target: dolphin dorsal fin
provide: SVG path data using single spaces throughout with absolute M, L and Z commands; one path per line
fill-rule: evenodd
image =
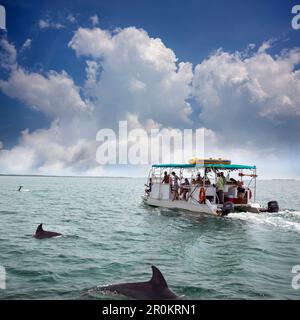
M 151 284 L 158 287 L 163 288 L 168 288 L 167 282 L 162 274 L 159 269 L 154 266 L 152 266 L 152 277 L 150 281 Z
M 36 233 L 44 231 L 42 225 L 44 224 L 40 224 L 37 228 Z

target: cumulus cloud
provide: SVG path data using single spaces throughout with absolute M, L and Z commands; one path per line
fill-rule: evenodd
M 142 121 L 151 118 L 155 121 L 170 125 L 179 124 L 191 124 L 189 116 L 192 110 L 188 102 L 191 90 L 191 83 L 193 75 L 191 63 L 178 62 L 174 52 L 165 46 L 159 38 L 152 38 L 143 30 L 131 27 L 112 32 L 98 28 L 89 29 L 85 28 L 79 28 L 74 35 L 68 46 L 76 51 L 77 57 L 84 57 L 88 59 L 87 74 L 88 80 L 85 88 L 89 95 L 93 97 L 97 106 L 96 110 L 106 122 L 112 125 L 129 113 L 137 114 Z M 95 76 L 101 72 L 97 80 Z M 112 108 L 116 111 L 111 113 Z
M 74 17 L 76 16 L 72 14 L 68 14 L 67 19 L 68 22 L 72 23 L 76 23 L 77 21 L 76 17 Z
M 96 15 L 94 15 L 90 17 L 90 21 L 91 21 L 93 26 L 97 26 L 99 23 L 99 17 Z
M 31 173 L 35 172 L 41 174 L 63 174 L 63 175 L 81 172 L 85 172 L 88 170 L 93 170 L 98 166 L 95 159 L 96 145 L 96 141 L 87 141 L 83 139 L 78 139 L 75 144 L 67 145 L 62 130 L 58 121 L 53 121 L 49 129 L 40 129 L 30 133 L 27 129 L 23 131 L 18 145 L 10 150 L 0 149 L 0 168 L 5 168 L 6 172 L 13 173 Z
M 10 150 L 0 149 L 0 168 L 10 172 L 28 172 L 35 170 L 40 173 L 64 173 L 87 172 L 91 174 L 106 173 L 97 164 L 95 159 L 97 144 L 95 140 L 96 132 L 103 127 L 116 129 L 119 120 L 128 120 L 129 129 L 146 128 L 147 132 L 153 129 L 191 128 L 195 130 L 200 127 L 206 127 L 205 149 L 208 156 L 233 158 L 235 162 L 262 163 L 266 161 L 279 169 L 281 161 L 287 161 L 289 156 L 299 160 L 300 112 L 300 48 L 284 50 L 277 55 L 271 55 L 268 51 L 273 42 L 269 41 L 257 47 L 250 43 L 245 51 L 232 53 L 221 50 L 215 52 L 193 68 L 191 63 L 178 61 L 173 50 L 165 46 L 161 39 L 150 37 L 146 31 L 132 27 L 110 31 L 99 28 L 94 23 L 94 28 L 78 28 L 67 46 L 75 52 L 77 58 L 86 62 L 84 86 L 80 89 L 65 71 L 50 71 L 44 74 L 29 71 L 17 64 L 17 53 L 14 46 L 6 40 L 1 40 L 2 53 L 1 66 L 9 72 L 7 79 L 0 81 L 0 88 L 6 95 L 20 100 L 30 107 L 49 116 L 52 122 L 50 127 L 31 132 L 27 130 L 22 132 L 19 144 Z
M 95 58 L 99 58 L 106 52 L 107 54 L 111 50 L 113 45 L 111 39 L 112 37 L 109 31 L 103 30 L 99 28 L 95 28 L 91 29 L 83 28 L 80 27 L 75 33 L 72 39 L 69 43 L 69 47 L 70 47 L 76 51 L 77 56 L 89 56 Z
M 15 173 L 31 173 L 35 170 L 40 173 L 44 173 L 61 174 L 68 172 L 79 172 L 89 170 L 97 165 L 95 158 L 95 137 L 96 126 L 91 116 L 92 106 L 89 102 L 82 99 L 80 93 L 80 88 L 76 86 L 72 78 L 64 71 L 58 72 L 50 71 L 45 75 L 28 71 L 17 64 L 16 59 L 16 50 L 14 45 L 5 40 L 1 44 L 5 56 L 4 65 L 10 72 L 7 80 L 0 80 L 0 90 L 8 96 L 20 100 L 30 107 L 47 115 L 50 119 L 54 119 L 50 128 L 37 130 L 33 132 L 23 131 L 18 145 L 10 150 L 4 149 L 1 142 L 0 159 L 0 168 L 6 172 Z
M 0 55 L 0 64 L 1 68 L 3 68 L 7 70 L 9 70 L 15 67 L 17 55 L 17 52 L 14 45 L 7 40 L 6 38 L 2 38 L 0 41 L 0 50 L 1 48 Z
M 75 85 L 71 77 L 64 71 L 60 72 L 50 71 L 46 76 L 36 73 L 28 72 L 19 67 L 13 71 L 7 81 L 0 80 L 0 89 L 7 95 L 13 98 L 17 98 L 33 108 L 55 118 L 60 117 L 77 114 L 89 108 L 88 103 L 82 100 L 79 92 L 79 88 Z
M 40 19 L 39 22 L 39 28 L 42 29 L 62 29 L 66 27 L 62 24 L 57 22 L 54 22 L 47 18 L 48 19 Z
M 92 108 L 89 102 L 82 99 L 80 93 L 80 88 L 76 86 L 72 78 L 64 71 L 58 72 L 54 71 L 50 71 L 45 75 L 28 71 L 18 65 L 16 59 L 17 53 L 14 45 L 3 39 L 0 44 L 2 49 L 2 55 L 3 57 L 1 66 L 6 69 L 11 70 L 7 80 L 0 80 L 0 90 L 11 98 L 16 98 L 22 101 L 27 105 L 53 118 L 65 118 L 71 116 L 78 116 Z M 26 41 L 22 48 L 26 44 L 27 48 L 30 44 Z
M 28 38 L 23 44 L 20 50 L 20 52 L 22 52 L 31 48 L 32 40 L 33 39 Z
M 282 146 L 285 141 L 297 143 L 299 134 L 300 100 L 300 80 L 297 66 L 300 61 L 300 49 L 294 49 L 286 50 L 274 57 L 261 48 L 250 56 L 244 57 L 237 53 L 230 53 L 220 50 L 196 66 L 193 82 L 193 93 L 202 108 L 199 117 L 209 127 L 219 132 L 226 132 L 226 138 L 233 144 L 242 144 L 246 147 L 258 147 L 262 145 Z M 287 139 L 290 132 L 294 134 Z

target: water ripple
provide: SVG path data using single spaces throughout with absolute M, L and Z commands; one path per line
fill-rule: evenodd
M 81 295 L 90 289 L 109 283 L 145 281 L 151 278 L 151 265 L 155 265 L 161 269 L 170 287 L 178 294 L 190 299 L 299 299 L 299 293 L 291 287 L 292 274 L 291 270 L 293 266 L 300 263 L 300 204 L 297 196 L 300 192 L 300 182 L 289 182 L 285 189 L 295 191 L 290 197 L 282 193 L 282 182 L 259 181 L 258 187 L 259 201 L 263 204 L 272 199 L 278 200 L 282 209 L 279 213 L 257 215 L 245 213 L 232 214 L 225 218 L 189 214 L 180 210 L 172 210 L 148 207 L 141 203 L 140 198 L 144 183 L 144 179 L 1 177 L 0 182 L 1 223 L 0 228 L 0 264 L 7 268 L 7 290 L 0 290 L 0 299 L 108 299 L 112 296 L 95 294 Z M 46 230 L 61 232 L 64 236 L 56 239 L 38 240 L 32 237 L 37 225 L 42 222 Z M 15 192 L 17 185 L 24 185 L 30 192 Z

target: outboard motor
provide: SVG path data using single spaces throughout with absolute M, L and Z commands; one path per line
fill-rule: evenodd
M 231 202 L 227 202 L 223 205 L 222 212 L 222 216 L 226 216 L 230 213 L 233 213 L 234 211 L 234 204 Z
M 279 210 L 279 206 L 277 201 L 270 201 L 269 203 L 268 201 L 268 205 L 267 212 L 272 213 L 277 213 Z

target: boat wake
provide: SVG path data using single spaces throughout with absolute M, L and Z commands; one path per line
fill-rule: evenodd
M 300 211 L 289 210 L 285 210 L 277 213 L 270 213 L 256 214 L 243 212 L 239 213 L 231 213 L 228 218 L 241 220 L 246 221 L 252 223 L 264 225 L 272 227 L 279 229 L 283 231 L 287 231 L 300 232 Z

